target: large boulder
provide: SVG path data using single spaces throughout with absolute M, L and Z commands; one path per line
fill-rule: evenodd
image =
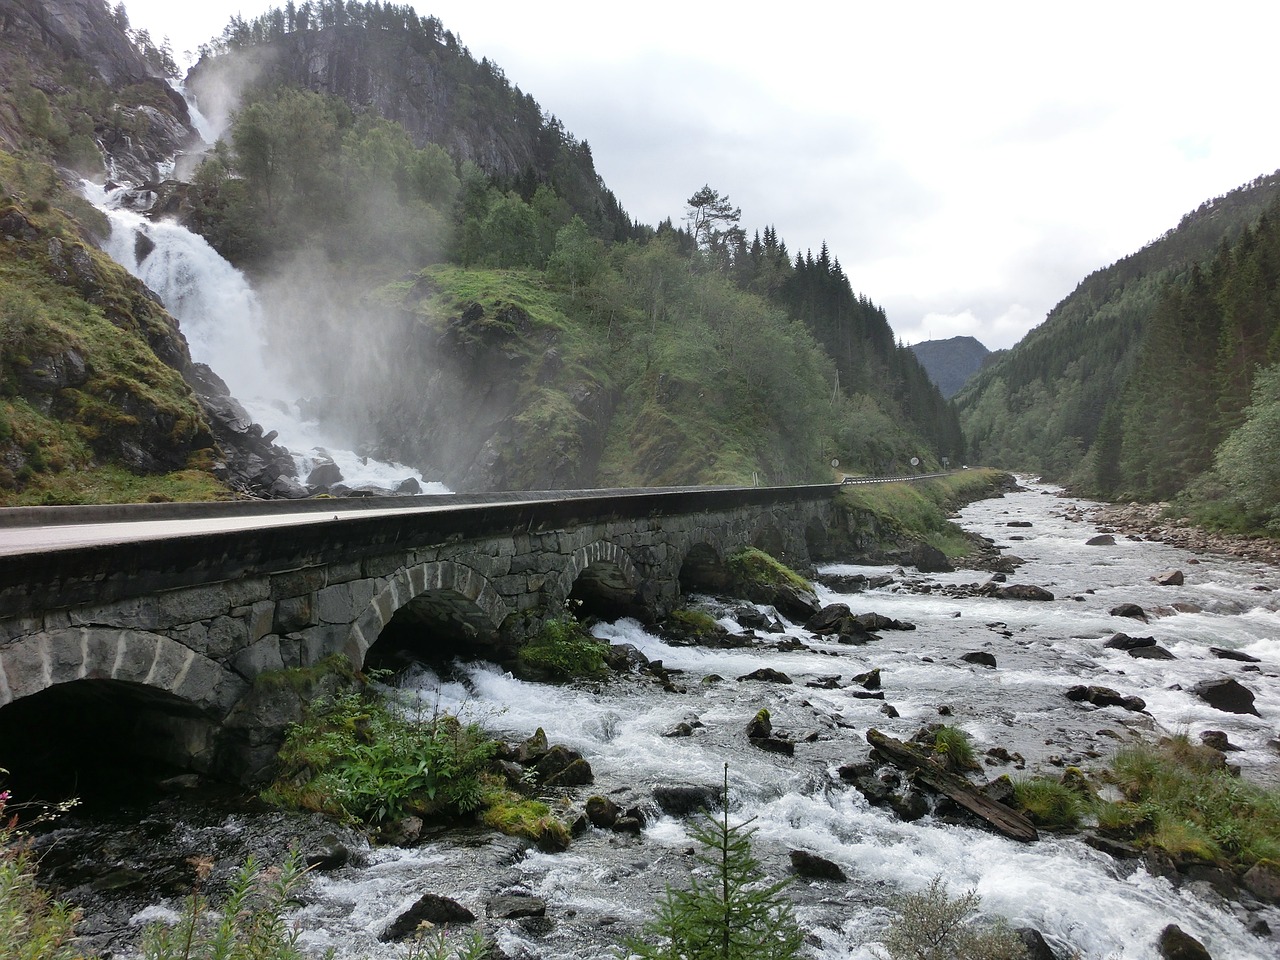
M 1197 939 L 1186 933 L 1175 924 L 1170 924 L 1164 928 L 1159 937 L 1157 946 L 1162 960 L 1212 960 L 1211 954 Z
M 409 937 L 424 923 L 432 925 L 471 923 L 476 919 L 472 912 L 454 900 L 434 893 L 425 893 L 412 906 L 397 917 L 380 936 L 381 941 L 398 941 Z
M 1259 715 L 1254 703 L 1254 693 L 1230 677 L 1200 682 L 1192 688 L 1192 692 L 1202 700 L 1217 710 L 1239 714 Z

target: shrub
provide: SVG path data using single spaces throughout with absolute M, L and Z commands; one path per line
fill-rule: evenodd
M 51 898 L 36 882 L 36 869 L 27 842 L 16 833 L 16 816 L 6 814 L 9 791 L 0 791 L 0 932 L 0 960 L 72 960 L 81 956 L 74 944 L 74 928 L 79 918 L 79 911 Z
M 721 817 L 706 817 L 690 831 L 701 847 L 696 859 L 706 873 L 693 872 L 687 890 L 668 889 L 658 905 L 658 915 L 645 929 L 646 940 L 630 940 L 627 945 L 632 953 L 648 960 L 788 960 L 798 955 L 803 938 L 790 903 L 782 893 L 787 881 L 769 883 L 751 849 L 750 821 L 730 826 L 728 813 L 726 764 Z
M 567 610 L 564 615 L 546 620 L 534 638 L 519 649 L 517 656 L 518 664 L 522 670 L 536 677 L 544 676 L 558 681 L 599 675 L 604 672 L 607 644 L 590 635 Z
M 397 819 L 409 813 L 424 815 L 456 815 L 474 810 L 482 800 L 480 776 L 496 752 L 497 744 L 473 725 L 463 725 L 447 714 L 428 718 L 405 718 L 384 702 L 358 692 L 310 703 L 302 721 L 291 727 L 280 753 L 281 774 L 263 795 L 268 801 L 307 808 L 369 823 Z
M 306 870 L 299 852 L 293 850 L 280 868 L 264 868 L 251 856 L 246 859 L 232 881 L 228 895 L 220 910 L 215 912 L 199 890 L 199 883 L 208 876 L 212 861 L 197 863 L 197 889 L 190 897 L 178 923 L 172 927 L 154 922 L 144 932 L 142 943 L 142 960 L 303 960 L 304 954 L 297 945 L 298 932 L 285 921 L 283 914 Z
M 1071 828 L 1078 825 L 1083 812 L 1083 804 L 1079 793 L 1055 779 L 1044 777 L 1035 777 L 1014 781 L 1014 796 L 1016 804 L 1037 826 L 1052 828 Z
M 935 877 L 924 892 L 901 895 L 893 906 L 896 916 L 882 942 L 889 960 L 1025 960 L 1027 952 L 1021 940 L 1001 919 L 985 929 L 974 922 L 974 916 L 982 900 L 972 889 L 953 901 L 945 892 L 941 877 Z

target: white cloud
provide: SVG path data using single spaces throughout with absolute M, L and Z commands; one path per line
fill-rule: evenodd
M 1222 0 L 1210 7 L 1186 0 L 1048 5 L 1023 2 L 793 5 L 760 12 L 739 3 L 654 0 L 638 7 L 579 2 L 424 0 L 418 11 L 438 16 L 478 57 L 486 55 L 592 148 L 598 169 L 628 212 L 646 222 L 681 216 L 685 197 L 707 182 L 741 205 L 748 230 L 774 224 L 793 252 L 828 243 L 859 291 L 883 306 L 903 339 L 918 339 L 933 322 L 1004 347 L 1036 323 L 1087 274 L 1159 236 L 1199 203 L 1280 166 L 1280 125 L 1273 124 L 1273 38 L 1280 34 L 1280 4 Z M 220 31 L 233 12 L 250 18 L 271 5 L 265 0 L 209 0 L 197 5 L 161 0 L 125 0 L 133 22 L 187 50 Z

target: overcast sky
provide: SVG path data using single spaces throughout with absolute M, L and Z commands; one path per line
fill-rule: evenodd
M 1156 238 L 1203 201 L 1280 167 L 1280 123 L 1276 122 L 1275 40 L 1280 34 L 1280 4 L 1267 0 L 1128 2 L 822 2 L 770 4 L 656 0 L 633 4 L 508 0 L 423 0 L 415 9 L 438 17 L 479 58 L 488 57 L 578 138 L 590 142 L 598 171 L 632 217 L 651 224 L 683 215 L 685 200 L 706 182 L 740 206 L 748 234 L 772 223 L 793 252 L 827 243 L 858 291 L 884 307 L 895 330 L 906 343 L 971 334 L 993 349 L 1013 345 L 1085 276 Z M 219 33 L 233 13 L 250 18 L 284 0 L 125 0 L 132 24 L 170 41 L 177 56 Z

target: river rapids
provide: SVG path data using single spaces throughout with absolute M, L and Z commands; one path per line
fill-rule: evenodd
M 1080 518 L 1089 505 L 1032 482 L 1027 489 L 965 507 L 959 521 L 1026 561 L 1009 581 L 1037 585 L 1055 594 L 1052 603 L 953 596 L 948 588 L 987 579 L 973 570 L 933 576 L 886 568 L 831 566 L 821 573 L 886 575 L 889 584 L 850 596 L 819 586 L 819 598 L 916 624 L 863 647 L 842 646 L 787 625 L 805 647 L 785 652 L 766 646 L 731 650 L 670 646 L 633 620 L 596 625 L 597 637 L 634 645 L 673 673 L 679 693 L 636 676 L 592 684 L 555 686 L 519 681 L 490 663 L 458 663 L 442 675 L 422 667 L 401 678 L 399 695 L 476 721 L 509 739 L 526 738 L 541 726 L 550 740 L 581 751 L 593 767 L 596 782 L 562 799 L 567 804 L 597 793 L 646 809 L 647 823 L 638 837 L 589 829 L 565 853 L 545 854 L 513 839 L 473 829 L 442 831 L 413 848 L 363 846 L 356 861 L 335 871 L 312 874 L 292 915 L 306 951 L 343 958 L 404 956 L 405 946 L 380 942 L 379 934 L 424 892 L 448 896 L 470 908 L 507 957 L 555 960 L 609 956 L 625 935 L 640 930 L 666 887 L 684 885 L 694 860 L 689 820 L 663 815 L 650 796 L 655 784 L 718 785 L 728 764 L 731 821 L 753 820 L 755 853 L 773 879 L 789 874 L 789 851 L 806 850 L 839 864 L 849 882 L 795 879 L 787 890 L 806 935 L 805 955 L 822 960 L 875 958 L 897 893 L 921 891 L 937 876 L 952 895 L 976 890 L 983 913 L 1040 931 L 1060 957 L 1152 959 L 1160 930 L 1172 922 L 1204 943 L 1216 960 L 1275 957 L 1280 943 L 1257 930 L 1259 918 L 1280 931 L 1280 909 L 1246 912 L 1202 882 L 1171 883 L 1134 861 L 1114 860 L 1067 833 L 1024 843 L 931 816 L 906 824 L 840 780 L 837 768 L 867 757 L 866 731 L 872 726 L 903 740 L 940 716 L 971 734 L 980 757 L 994 747 L 1022 757 L 1025 764 L 988 762 L 988 777 L 1103 766 L 1118 746 L 1136 737 L 1220 730 L 1242 751 L 1230 755 L 1247 780 L 1280 783 L 1280 571 L 1256 563 L 1206 556 L 1117 536 L 1114 546 L 1085 545 L 1099 530 Z M 148 844 L 164 846 L 174 858 L 204 853 L 278 855 L 296 833 L 324 826 L 275 812 L 173 801 L 115 817 L 109 826 L 69 818 L 41 844 L 116 849 L 116 869 Z M 162 886 L 112 898 L 102 882 L 64 872 L 64 896 L 87 907 L 90 933 L 128 954 L 127 943 L 145 921 L 174 916 L 181 893 Z M 1231 676 L 1255 693 L 1258 716 L 1220 712 L 1190 693 L 1196 682 Z M 1144 713 L 1070 702 L 1063 693 L 1076 684 L 1099 684 L 1146 700 Z M 794 757 L 749 746 L 743 728 L 761 706 L 770 709 L 775 729 L 797 742 Z M 491 898 L 515 892 L 547 901 L 545 918 L 485 920 Z M 1176 659 L 1137 659 L 1103 644 L 1114 632 L 1153 635 Z M 879 668 L 885 701 L 854 698 L 852 677 Z M 1120 603 L 1138 603 L 1153 615 L 1146 625 L 1108 613 Z M 764 666 L 785 672 L 792 685 L 736 679 Z M 1185 572 L 1184 586 L 1160 587 L 1151 578 L 1171 568 Z M 1249 653 L 1257 664 L 1218 658 L 1209 647 Z M 701 599 L 733 629 L 728 602 Z M 995 668 L 961 660 L 974 651 L 993 655 Z M 693 736 L 667 736 L 682 721 L 693 725 Z M 805 686 L 837 675 L 834 690 Z M 105 841 L 127 829 L 140 839 Z

